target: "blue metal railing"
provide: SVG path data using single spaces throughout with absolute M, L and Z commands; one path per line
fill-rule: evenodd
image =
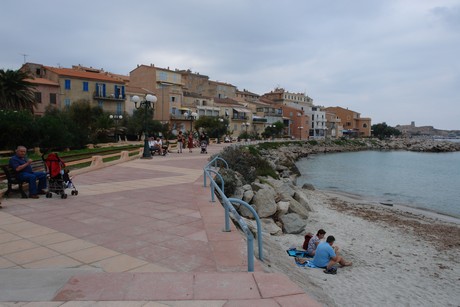
M 229 169 L 228 163 L 223 159 L 218 156 L 217 156 L 213 158 L 209 163 L 205 165 L 203 170 L 204 172 L 204 185 L 202 186 L 206 187 L 207 186 L 206 181 L 207 173 L 206 175 L 206 171 L 214 162 L 214 167 L 217 168 L 218 164 L 217 165 L 218 161 L 221 161 L 225 163 L 226 169 Z
M 234 218 L 237 222 L 247 237 L 248 263 L 248 272 L 254 272 L 254 237 L 248 226 L 234 207 L 232 203 L 237 203 L 244 206 L 249 209 L 254 216 L 257 224 L 257 234 L 259 255 L 259 259 L 263 261 L 262 239 L 260 218 L 252 206 L 242 200 L 233 198 L 227 198 L 224 192 L 224 181 L 221 175 L 216 171 L 209 168 L 212 163 L 220 160 L 224 162 L 228 170 L 228 164 L 223 158 L 216 157 L 204 167 L 204 175 L 205 179 L 204 186 L 206 186 L 206 177 L 209 177 L 211 190 L 212 200 L 214 203 L 214 196 L 216 192 L 220 195 L 223 203 L 222 204 L 225 210 L 225 231 L 230 232 L 230 212 L 232 213 Z M 216 174 L 221 179 L 221 187 L 215 182 L 210 173 Z

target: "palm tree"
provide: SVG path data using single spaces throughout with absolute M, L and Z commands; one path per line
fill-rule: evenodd
M 6 70 L 0 69 L 0 109 L 19 110 L 28 110 L 33 112 L 33 108 L 36 104 L 35 95 L 33 89 L 34 89 L 34 85 L 25 79 L 31 78 L 28 73 L 18 70 Z

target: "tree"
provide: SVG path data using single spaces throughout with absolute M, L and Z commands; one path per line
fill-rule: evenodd
M 5 149 L 14 150 L 19 144 L 30 148 L 36 146 L 38 143 L 39 139 L 33 115 L 28 111 L 0 110 L 0 148 Z
M 25 80 L 31 77 L 29 77 L 28 73 L 18 70 L 6 70 L 0 69 L 0 109 L 11 110 L 26 110 L 33 113 L 33 108 L 36 104 L 35 95 L 33 90 L 35 86 L 31 83 Z
M 373 136 L 383 139 L 388 138 L 392 136 L 397 136 L 401 135 L 401 131 L 393 127 L 389 126 L 384 122 L 378 124 L 372 125 L 371 129 L 372 129 Z
M 282 122 L 278 121 L 271 125 L 267 126 L 262 134 L 263 137 L 267 138 L 271 137 L 278 136 L 281 134 L 284 129 L 284 125 Z
M 227 127 L 229 123 L 227 119 L 224 119 L 213 116 L 203 116 L 196 120 L 195 123 L 195 129 L 198 130 L 200 129 L 204 130 L 209 137 L 214 138 L 220 137 L 224 136 L 227 132 Z

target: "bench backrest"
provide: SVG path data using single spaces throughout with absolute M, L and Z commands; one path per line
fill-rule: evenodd
M 1 167 L 3 171 L 3 175 L 1 172 L 0 175 L 0 181 L 2 181 L 6 179 L 9 181 L 13 181 L 17 180 L 17 176 L 16 172 L 12 167 L 7 164 L 8 165 L 2 165 Z M 36 172 L 46 172 L 46 167 L 43 161 L 39 160 L 37 160 L 32 162 L 31 166 L 33 171 Z

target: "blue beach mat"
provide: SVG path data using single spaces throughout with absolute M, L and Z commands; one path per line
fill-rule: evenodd
M 309 256 L 305 250 L 298 250 L 294 248 L 292 249 L 290 249 L 286 250 L 289 256 L 294 257 L 308 258 L 312 258 L 313 257 Z

